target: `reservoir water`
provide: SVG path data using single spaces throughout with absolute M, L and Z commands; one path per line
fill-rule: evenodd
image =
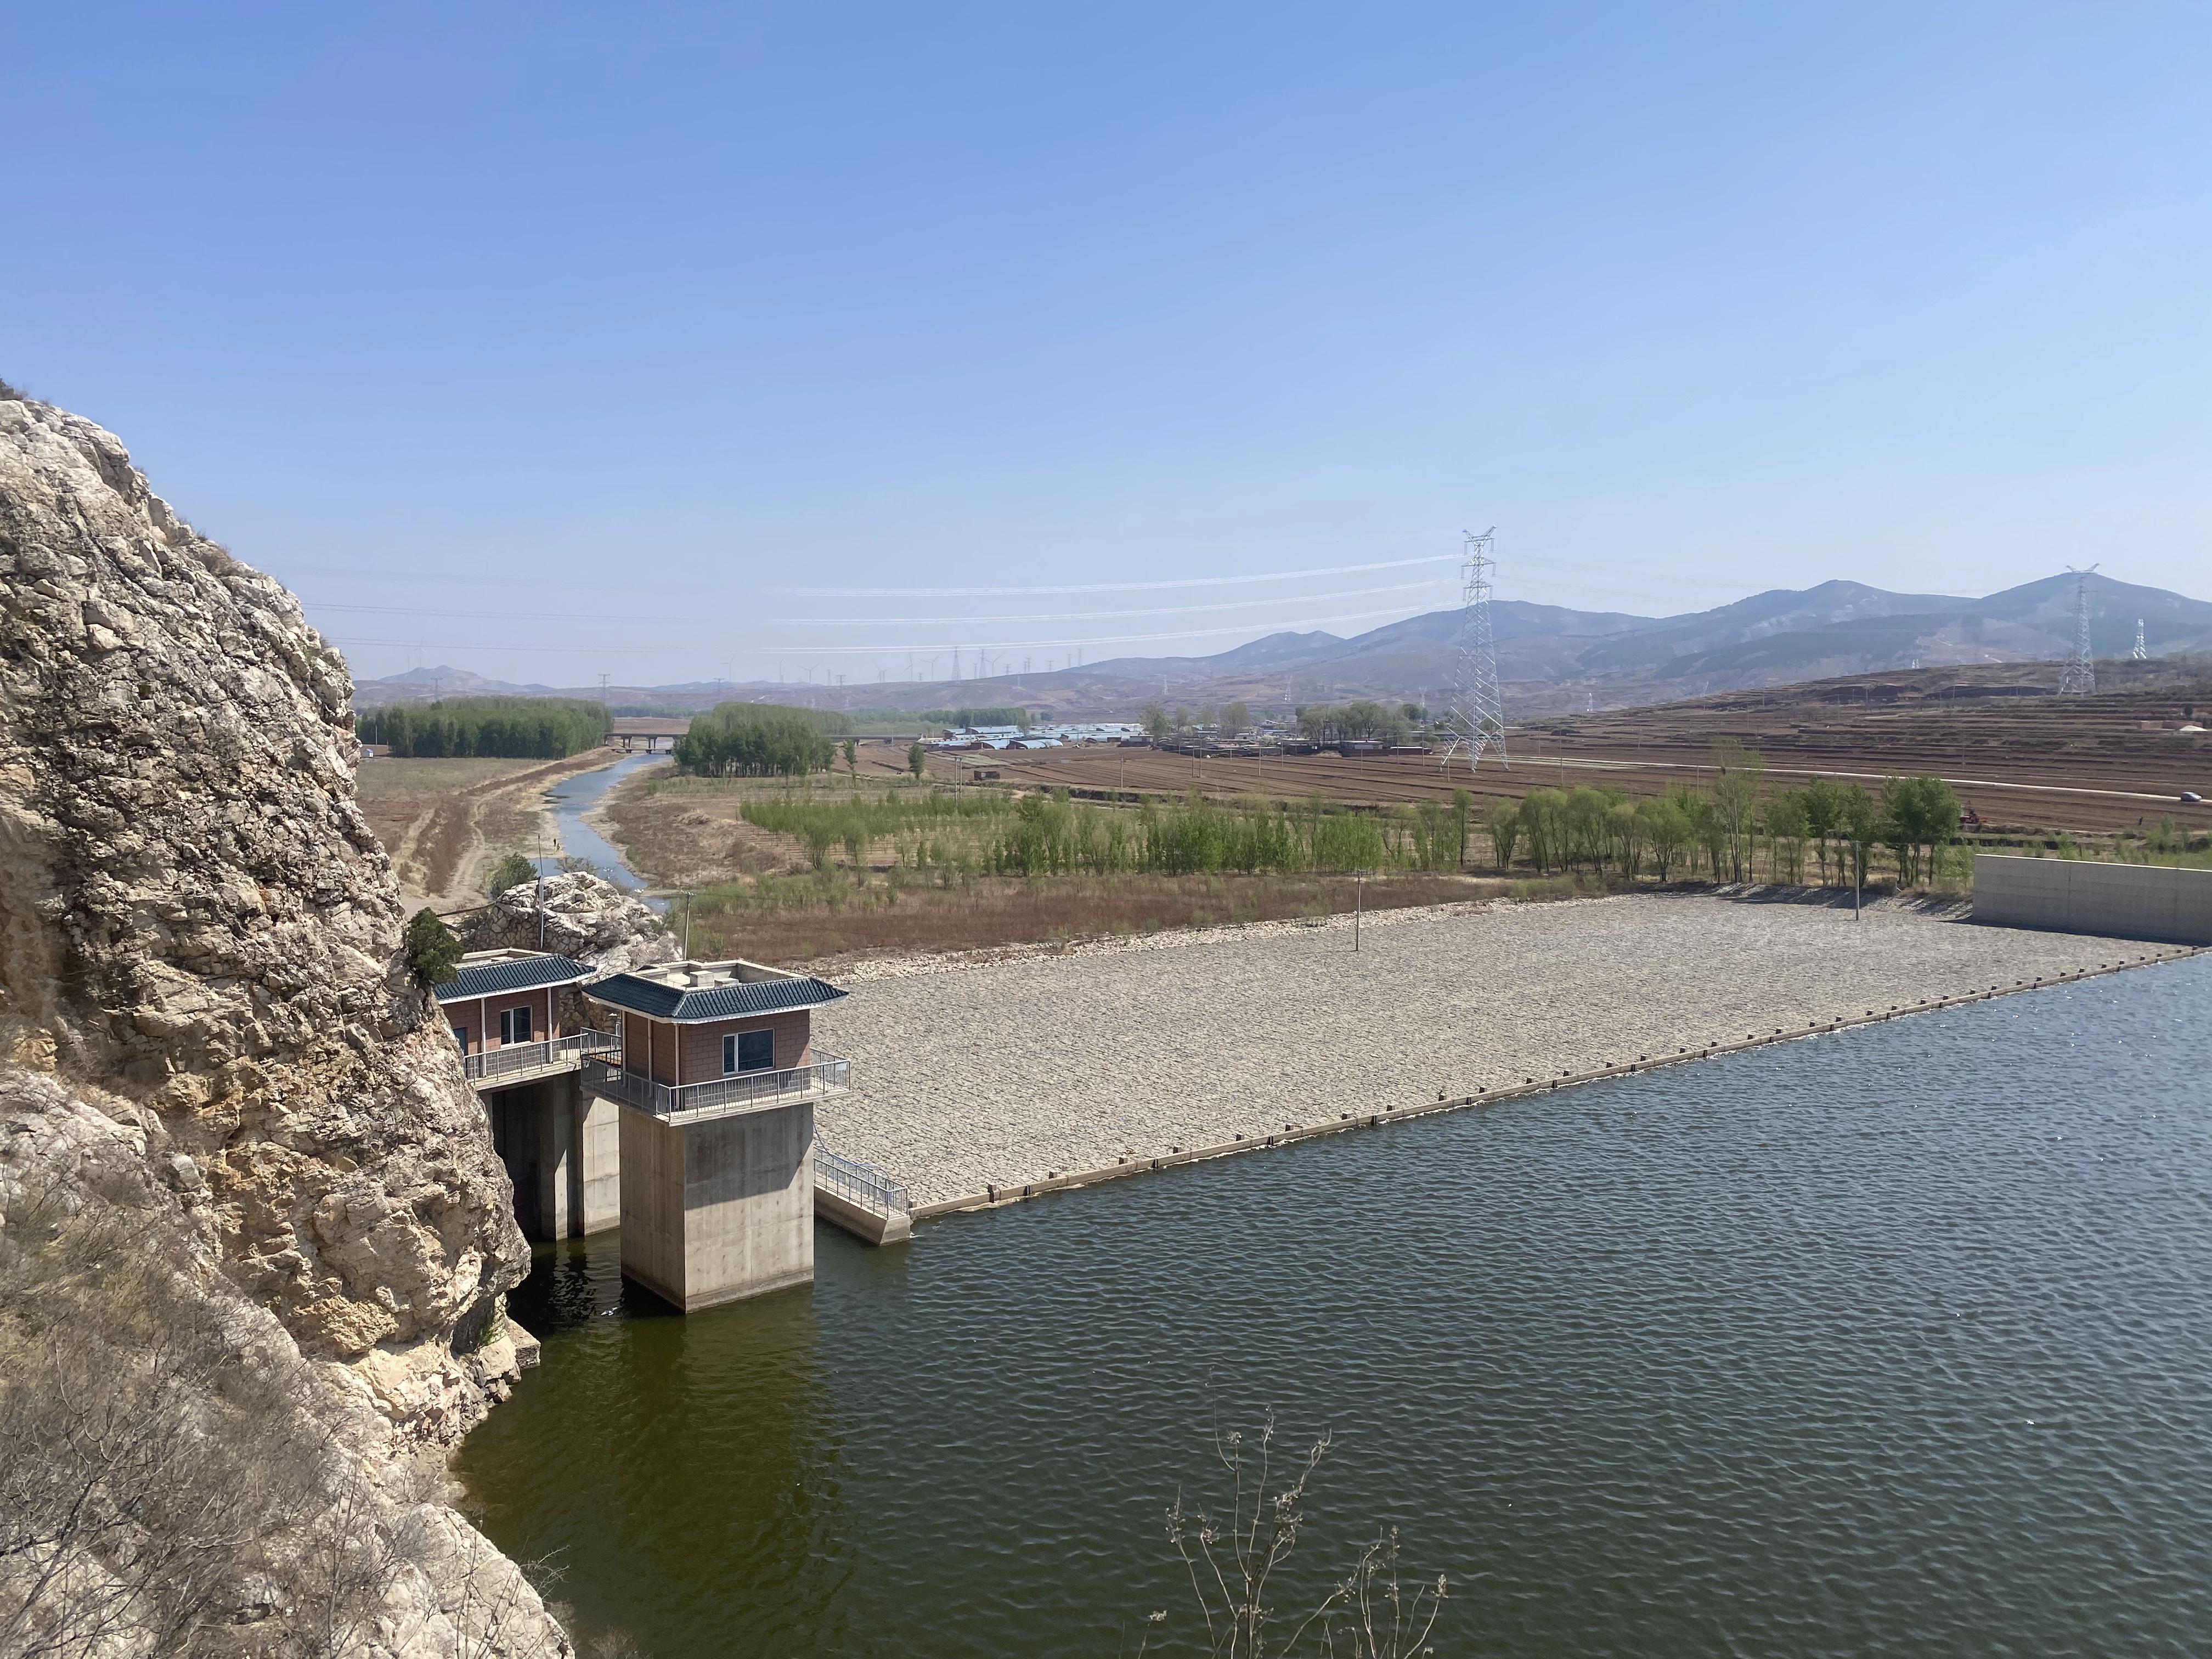
M 546 793 L 557 824 L 564 854 L 586 860 L 593 871 L 618 887 L 635 892 L 649 884 L 625 862 L 620 851 L 586 821 L 585 815 L 600 806 L 609 791 L 617 783 L 647 765 L 668 763 L 666 755 L 636 754 L 626 757 L 611 766 L 575 775 L 552 787 Z M 551 873 L 559 868 L 558 859 L 535 860 L 542 873 Z M 655 908 L 664 908 L 665 901 L 650 901 Z
M 1315 1599 L 1378 1525 L 1401 1528 L 1410 1572 L 1451 1577 L 1437 1653 L 1485 1656 L 2185 1655 L 2212 1643 L 2212 957 L 1400 1127 L 1363 1132 L 924 1225 L 909 1248 L 872 1252 L 824 1228 L 814 1287 L 685 1320 L 622 1285 L 614 1237 L 544 1249 L 513 1310 L 544 1342 L 543 1364 L 468 1442 L 459 1466 L 491 1536 L 513 1556 L 552 1559 L 583 1637 L 619 1626 L 656 1659 L 759 1655 L 1053 1656 L 1194 1651 L 1191 1593 L 1161 1530 L 1169 1501 L 1207 1492 L 1211 1425 L 1256 1427 L 1271 1407 L 1285 1440 L 1334 1435 L 1277 1607 Z

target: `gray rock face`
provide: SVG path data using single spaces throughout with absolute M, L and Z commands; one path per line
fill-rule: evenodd
M 56 1088 L 11 1091 L 0 1159 L 20 1174 L 70 1140 L 57 1123 L 112 1123 L 237 1292 L 274 1318 L 299 1352 L 389 1420 L 388 1456 L 451 1445 L 507 1385 L 485 1333 L 498 1328 L 502 1296 L 529 1266 L 506 1177 L 453 1048 L 399 957 L 402 906 L 388 862 L 354 799 L 348 672 L 283 589 L 193 532 L 148 486 L 114 435 L 46 404 L 0 398 L 0 1073 L 45 1075 Z
M 677 959 L 678 945 L 659 915 L 646 904 L 597 876 L 578 871 L 550 876 L 544 883 L 542 929 L 538 883 L 523 883 L 501 893 L 489 907 L 465 918 L 459 930 L 469 949 L 542 948 L 612 972 Z
M 151 492 L 114 436 L 80 418 L 37 404 L 7 401 L 0 411 L 0 1049 L 17 1062 L 98 1080 L 152 1109 L 167 1142 L 205 1172 L 211 1225 L 232 1276 L 317 1356 L 361 1357 L 382 1346 L 439 1341 L 525 1273 L 528 1258 L 477 1102 L 398 954 L 403 913 L 387 861 L 354 800 L 347 671 L 283 589 L 196 534 Z

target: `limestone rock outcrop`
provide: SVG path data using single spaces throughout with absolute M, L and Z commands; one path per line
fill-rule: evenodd
M 678 958 L 679 946 L 659 915 L 642 901 L 627 894 L 603 878 L 584 872 L 564 872 L 544 879 L 541 908 L 538 883 L 526 882 L 505 890 L 488 907 L 463 919 L 459 930 L 469 949 L 543 948 L 613 973 Z
M 209 1270 L 270 1318 L 333 1397 L 374 1408 L 385 1426 L 373 1455 L 395 1464 L 451 1446 L 507 1386 L 498 1340 L 503 1295 L 528 1269 L 507 1178 L 450 1042 L 400 958 L 401 900 L 386 858 L 355 801 L 349 673 L 286 591 L 197 533 L 153 493 L 112 434 L 51 406 L 0 395 L 0 1079 L 9 1080 L 0 1154 L 17 1192 L 51 1177 L 55 1149 L 100 1140 L 106 1158 L 130 1148 Z M 504 1651 L 566 1650 L 541 1611 L 538 1635 Z

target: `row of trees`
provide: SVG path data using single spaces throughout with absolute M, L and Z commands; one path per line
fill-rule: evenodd
M 1194 710 L 1179 706 L 1171 711 L 1164 703 L 1155 701 L 1144 706 L 1139 722 L 1155 742 L 1166 742 L 1201 730 L 1224 738 L 1238 737 L 1251 729 L 1253 722 L 1249 706 L 1240 700 L 1218 706 L 1206 704 Z
M 898 790 L 830 801 L 767 797 L 747 800 L 741 808 L 747 823 L 799 840 L 819 870 L 840 845 L 856 866 L 879 840 L 894 840 L 898 861 L 913 868 L 1032 877 L 1074 874 L 1326 872 L 1363 869 L 1452 870 L 1464 860 L 1472 797 L 1369 813 L 1321 802 L 1213 801 L 1194 794 L 1179 802 L 1149 801 L 1134 811 L 1075 804 L 1062 794 L 1041 792 L 1019 797 Z
M 1519 801 L 1493 801 L 1480 817 L 1466 789 L 1444 800 L 1361 811 L 1320 800 L 1148 800 L 1133 811 L 1076 803 L 1060 791 L 1019 795 L 902 789 L 829 801 L 790 795 L 747 799 L 742 810 L 748 823 L 801 840 L 818 870 L 841 844 L 856 866 L 885 837 L 896 842 L 896 860 L 911 867 L 1036 878 L 1066 874 L 1320 873 L 1364 869 L 1446 872 L 1468 866 L 1471 833 L 1486 832 L 1497 868 L 1525 861 L 1543 874 L 1580 869 L 1630 877 L 1803 882 L 1814 870 L 1822 884 L 1863 880 L 1875 848 L 1890 848 L 1900 881 L 1911 886 L 1936 873 L 1942 848 L 1956 836 L 1961 807 L 1948 786 L 1935 776 L 1890 778 L 1876 793 L 1854 782 L 1820 779 L 1802 787 L 1768 787 L 1759 756 L 1732 746 L 1722 748 L 1710 787 L 1675 786 L 1662 795 L 1635 799 L 1608 787 L 1538 788 Z
M 605 742 L 611 726 L 608 709 L 596 702 L 512 697 L 483 697 L 439 701 L 422 706 L 398 704 L 362 711 L 356 716 L 356 734 L 363 742 L 386 744 L 394 757 L 470 757 L 559 759 Z
M 1356 700 L 1344 703 L 1302 706 L 1295 711 L 1300 734 L 1317 742 L 1371 741 L 1401 744 L 1409 740 L 1421 710 L 1414 704 L 1384 704 L 1368 700 Z
M 831 768 L 837 754 L 836 736 L 850 726 L 846 716 L 832 712 L 762 703 L 725 702 L 694 719 L 687 733 L 675 743 L 674 756 L 679 768 L 697 776 L 804 776 Z
M 1493 802 L 1486 819 L 1498 865 L 1508 867 L 1522 852 L 1540 872 L 1584 867 L 1634 877 L 1648 870 L 1662 879 L 1702 872 L 1715 881 L 1755 879 L 1763 850 L 1768 878 L 1793 883 L 1803 881 L 1808 853 L 1815 860 L 1821 884 L 1863 881 L 1873 849 L 1886 846 L 1893 851 L 1900 882 L 1911 886 L 1932 874 L 1942 848 L 1956 836 L 1960 805 L 1947 783 L 1935 776 L 1891 778 L 1876 796 L 1859 784 L 1819 779 L 1803 787 L 1763 788 L 1756 756 L 1745 756 L 1721 772 L 1710 791 L 1678 784 L 1662 795 L 1632 801 L 1619 791 L 1596 787 L 1535 790 L 1519 802 Z

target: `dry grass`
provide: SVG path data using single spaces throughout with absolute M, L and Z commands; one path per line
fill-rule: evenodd
M 356 791 L 362 811 L 389 854 L 402 885 L 410 894 L 441 898 L 460 896 L 490 854 L 525 845 L 537 821 L 536 798 L 544 788 L 568 775 L 610 763 L 611 751 L 595 750 L 562 760 L 479 758 L 398 759 L 384 757 L 362 763 Z
M 825 969 L 851 958 L 913 952 L 951 952 L 1349 913 L 1354 903 L 1354 882 L 1346 876 L 1141 876 L 1070 878 L 1030 884 L 1014 878 L 981 878 L 946 886 L 903 887 L 881 881 L 856 890 L 847 878 L 833 876 L 823 884 L 823 901 L 812 905 L 758 908 L 737 902 L 722 908 L 712 894 L 698 902 L 692 921 L 692 954 L 714 958 L 732 956 Z M 1504 883 L 1462 877 L 1410 874 L 1367 881 L 1364 908 L 1375 911 L 1491 897 L 1507 890 Z
M 763 831 L 742 821 L 742 807 L 747 795 L 782 792 L 787 786 L 760 780 L 719 780 L 674 777 L 657 768 L 627 779 L 611 793 L 601 813 L 607 834 L 635 870 L 659 886 L 696 887 L 805 870 L 808 861 L 795 839 Z M 817 787 L 817 799 L 831 799 L 848 792 Z

